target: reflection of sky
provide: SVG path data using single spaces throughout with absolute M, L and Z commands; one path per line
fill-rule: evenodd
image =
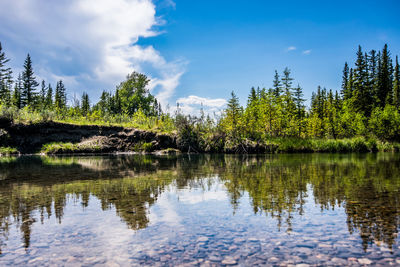
M 69 195 L 64 211 L 61 225 L 54 216 L 54 210 L 50 219 L 45 219 L 42 225 L 39 220 L 32 225 L 31 244 L 27 254 L 25 255 L 17 228 L 12 227 L 5 251 L 5 256 L 0 257 L 0 266 L 15 252 L 21 257 L 36 258 L 38 254 L 43 258 L 58 260 L 72 261 L 71 256 L 78 262 L 94 263 L 89 260 L 96 260 L 102 263 L 118 263 L 124 265 L 129 262 L 134 263 L 133 257 L 143 254 L 148 255 L 154 255 L 158 253 L 155 249 L 176 245 L 186 242 L 193 243 L 201 236 L 209 235 L 209 244 L 219 243 L 221 239 L 240 236 L 246 239 L 257 238 L 263 246 L 272 245 L 278 247 L 280 243 L 297 244 L 304 244 L 317 247 L 321 244 L 330 243 L 347 248 L 351 247 L 353 253 L 363 254 L 359 233 L 350 234 L 346 224 L 347 217 L 344 208 L 336 206 L 328 210 L 321 209 L 320 205 L 315 203 L 312 187 L 308 186 L 303 207 L 304 211 L 303 215 L 299 215 L 299 204 L 290 215 L 287 210 L 282 213 L 282 221 L 280 226 L 276 215 L 261 213 L 254 214 L 251 197 L 245 192 L 241 198 L 238 206 L 234 211 L 225 187 L 217 178 L 211 178 L 212 180 L 206 188 L 202 187 L 178 189 L 174 186 L 169 186 L 159 196 L 155 204 L 148 209 L 149 224 L 147 228 L 136 231 L 130 230 L 122 219 L 118 216 L 114 207 L 103 211 L 99 200 L 92 196 L 87 207 L 83 208 L 78 201 Z M 370 251 L 383 250 L 375 245 L 371 245 Z M 34 217 L 38 219 L 41 215 L 37 211 Z M 285 219 L 290 218 L 290 223 Z

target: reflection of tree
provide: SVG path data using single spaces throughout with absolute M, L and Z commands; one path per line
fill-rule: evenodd
M 311 185 L 315 202 L 320 205 L 321 210 L 330 208 L 334 209 L 336 205 L 344 206 L 348 217 L 348 226 L 351 233 L 357 228 L 363 241 L 364 249 L 373 240 L 386 243 L 391 247 L 395 241 L 400 223 L 400 181 L 398 177 L 400 170 L 400 161 L 398 155 L 370 155 L 288 155 L 253 157 L 226 157 L 226 169 L 219 174 L 225 182 L 233 204 L 237 205 L 242 192 L 248 192 L 255 212 L 264 212 L 278 220 L 278 228 L 284 220 L 289 231 L 292 225 L 291 219 L 294 213 L 301 215 L 304 213 L 303 207 L 307 193 L 307 185 Z
M 313 155 L 273 155 L 251 156 L 221 155 L 193 155 L 174 157 L 163 157 L 132 155 L 128 156 L 86 157 L 34 157 L 0 161 L 1 178 L 0 183 L 0 242 L 5 242 L 10 224 L 14 220 L 19 224 L 25 246 L 29 246 L 32 225 L 38 220 L 42 222 L 53 214 L 61 224 L 68 197 L 81 202 L 83 207 L 88 207 L 90 195 L 99 199 L 103 210 L 115 208 L 117 213 L 128 227 L 135 230 L 145 228 L 149 223 L 148 208 L 156 202 L 158 197 L 170 183 L 179 188 L 209 188 L 214 180 L 203 178 L 219 176 L 225 185 L 230 196 L 233 209 L 237 208 L 244 192 L 248 192 L 255 213 L 262 212 L 278 220 L 278 227 L 285 225 L 291 231 L 293 215 L 301 215 L 305 212 L 303 207 L 308 194 L 312 193 L 316 202 L 322 209 L 333 209 L 337 205 L 343 206 L 348 216 L 348 225 L 350 233 L 359 230 L 365 249 L 371 241 L 387 243 L 390 247 L 394 244 L 400 222 L 400 181 L 397 176 L 400 170 L 399 158 L 398 154 L 386 155 Z M 36 212 L 40 213 L 40 218 L 33 218 Z
M 29 247 L 32 225 L 36 220 L 33 215 L 35 211 L 39 211 L 40 221 L 44 222 L 46 215 L 50 217 L 53 211 L 57 220 L 61 223 L 68 197 L 81 201 L 83 207 L 87 207 L 91 194 L 101 200 L 101 206 L 104 211 L 114 206 L 117 213 L 127 224 L 129 228 L 136 230 L 146 227 L 148 223 L 147 212 L 148 207 L 152 205 L 167 184 L 171 183 L 173 175 L 167 166 L 175 161 L 167 158 L 154 159 L 146 156 L 131 156 L 127 157 L 91 158 L 42 158 L 38 157 L 24 158 L 6 162 L 0 162 L 0 168 L 3 172 L 3 181 L 0 181 L 0 234 L 4 237 L 0 237 L 0 241 L 7 237 L 9 226 L 13 219 L 19 225 L 25 247 Z M 168 170 L 158 172 L 160 166 Z M 128 174 L 130 178 L 121 178 Z

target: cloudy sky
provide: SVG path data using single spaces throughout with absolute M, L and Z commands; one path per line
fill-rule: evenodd
M 19 72 L 27 53 L 31 53 L 37 77 L 53 83 L 60 79 L 65 82 L 71 100 L 74 94 L 78 96 L 84 91 L 88 92 L 93 102 L 98 100 L 102 90 L 112 90 L 133 70 L 145 73 L 151 78 L 151 91 L 160 99 L 164 106 L 175 106 L 178 101 L 185 112 L 196 112 L 201 105 L 210 112 L 221 110 L 233 89 L 244 103 L 251 86 L 270 87 L 275 69 L 281 72 L 286 66 L 290 68 L 295 79 L 303 88 L 307 97 L 320 85 L 333 89 L 339 89 L 341 72 L 345 60 L 352 63 L 358 44 L 367 49 L 381 49 L 387 42 L 393 55 L 400 54 L 400 23 L 398 16 L 400 5 L 397 1 L 303 1 L 221 0 L 217 1 L 159 0 L 0 0 L 0 40 L 15 72 Z

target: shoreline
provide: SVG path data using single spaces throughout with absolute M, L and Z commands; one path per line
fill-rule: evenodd
M 44 122 L 28 124 L 15 124 L 10 121 L 1 121 L 0 126 L 0 156 L 49 155 L 101 155 L 124 154 L 178 154 L 182 153 L 195 154 L 268 154 L 291 153 L 361 153 L 394 152 L 400 151 L 400 143 L 384 142 L 373 138 L 359 137 L 344 139 L 325 139 L 289 137 L 269 138 L 262 141 L 255 141 L 247 139 L 241 140 L 234 144 L 224 144 L 222 148 L 211 147 L 203 150 L 195 149 L 200 144 L 184 144 L 190 149 L 184 150 L 179 144 L 179 136 L 175 133 L 164 133 L 117 126 L 82 125 L 55 122 Z

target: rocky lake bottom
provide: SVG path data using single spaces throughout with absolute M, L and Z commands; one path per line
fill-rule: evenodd
M 277 155 L 181 155 L 175 156 L 127 155 L 57 157 L 0 157 L 0 266 L 125 266 L 129 265 L 152 266 L 339 266 L 400 266 L 400 240 L 398 236 L 400 221 L 400 155 L 391 153 L 375 154 L 311 154 Z

